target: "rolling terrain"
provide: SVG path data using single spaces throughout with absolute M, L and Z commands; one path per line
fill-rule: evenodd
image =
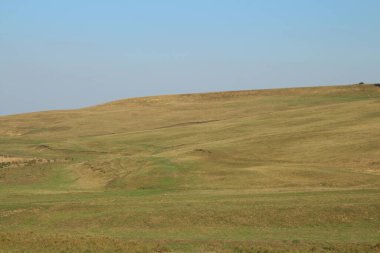
M 0 117 L 0 252 L 380 252 L 380 87 L 373 85 L 348 85 L 340 86 L 174 95 L 128 99 L 76 110 L 50 111 Z

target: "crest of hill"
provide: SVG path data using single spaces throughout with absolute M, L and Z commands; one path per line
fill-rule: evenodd
M 366 91 L 379 92 L 379 84 L 367 84 L 365 85 L 353 84 L 348 85 L 326 86 L 303 87 L 291 88 L 265 89 L 255 90 L 224 91 L 220 92 L 195 93 L 181 94 L 150 96 L 132 98 L 122 99 L 94 106 L 88 107 L 88 109 L 95 108 L 104 108 L 123 105 L 136 105 L 157 104 L 175 102 L 182 103 L 200 101 L 225 100 L 243 98 L 266 96 L 287 96 L 320 95 L 341 95 L 355 92 Z
M 331 86 L 258 90 L 233 91 L 189 94 L 155 96 L 125 99 L 99 105 L 73 110 L 66 110 L 39 112 L 0 117 L 0 134 L 9 137 L 31 135 L 46 138 L 66 138 L 126 133 L 171 127 L 195 126 L 201 124 L 214 124 L 213 122 L 222 121 L 226 123 L 244 118 L 258 117 L 264 115 L 283 112 L 295 109 L 300 110 L 314 110 L 323 106 L 330 106 L 337 104 L 347 103 L 346 108 L 352 107 L 357 108 L 356 103 L 363 103 L 374 108 L 370 103 L 380 95 L 380 88 L 375 85 L 345 85 L 343 86 Z

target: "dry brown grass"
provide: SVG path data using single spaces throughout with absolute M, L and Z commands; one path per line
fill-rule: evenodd
M 30 233 L 0 233 L 0 252 L 22 252 L 26 253 L 33 252 L 64 252 L 71 253 L 110 252 L 147 253 L 182 252 L 176 248 L 189 244 L 193 244 L 198 245 L 193 252 L 238 253 L 289 253 L 293 252 L 334 253 L 342 253 L 340 252 L 351 253 L 362 252 L 375 253 L 380 251 L 380 244 L 357 244 L 353 243 L 332 245 L 327 243 L 323 244 L 303 243 L 297 240 L 267 243 L 261 242 L 216 241 L 212 242 L 198 241 L 189 242 L 183 241 L 149 241 L 117 239 L 108 237 L 71 235 L 73 236 L 61 235 L 38 235 L 32 232 Z
M 1 245 L 6 252 L 49 252 L 53 251 L 82 252 L 151 252 L 155 250 L 168 250 L 178 252 L 377 252 L 380 228 L 380 88 L 372 85 L 347 86 L 175 95 L 122 100 L 78 110 L 46 112 L 0 117 L 0 186 L 0 213 Z

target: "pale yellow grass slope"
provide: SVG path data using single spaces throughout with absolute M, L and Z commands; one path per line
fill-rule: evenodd
M 314 187 L 366 187 L 371 188 L 379 186 L 380 156 L 380 88 L 372 85 L 358 86 L 343 86 L 231 92 L 174 95 L 128 99 L 78 110 L 46 112 L 0 117 L 0 135 L 3 139 L 0 150 L 11 155 L 21 154 L 32 156 L 62 158 L 68 162 L 61 167 L 72 172 L 71 178 L 79 188 L 120 187 L 124 188 L 205 189 L 248 189 Z

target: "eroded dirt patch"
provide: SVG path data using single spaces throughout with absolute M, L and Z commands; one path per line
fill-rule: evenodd
M 31 165 L 40 164 L 52 163 L 55 162 L 55 161 L 51 159 L 39 158 L 31 158 L 19 157 L 15 157 L 4 155 L 0 155 L 0 168 L 11 167 L 19 167 Z

